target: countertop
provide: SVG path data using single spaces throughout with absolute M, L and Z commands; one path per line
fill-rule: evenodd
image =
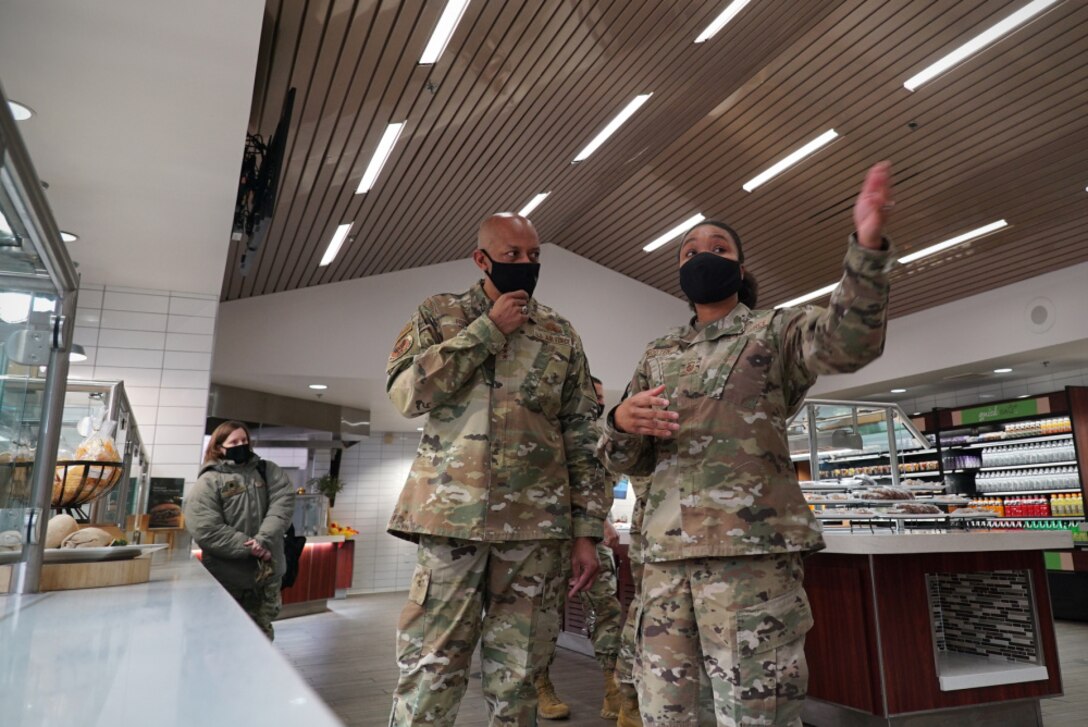
M 847 533 L 825 532 L 824 536 L 827 547 L 823 553 L 878 555 L 920 553 L 973 552 L 1037 550 L 1042 551 L 1069 549 L 1073 547 L 1072 533 L 1065 531 L 1032 531 L 1021 530 L 1005 532 L 985 531 L 953 532 L 920 532 L 898 533 L 885 532 L 867 533 Z
M 843 554 L 887 554 L 910 553 L 973 552 L 1027 550 L 1047 551 L 1069 549 L 1073 547 L 1072 533 L 1067 531 L 1035 531 L 1023 530 L 1003 532 L 981 530 L 977 531 L 955 531 L 894 533 L 889 531 L 867 532 L 824 532 L 827 548 L 819 552 Z M 629 529 L 617 529 L 621 544 L 630 544 Z
M 343 725 L 198 561 L 183 559 L 152 567 L 152 582 L 138 585 L 18 596 L 0 596 L 0 709 L 4 727 L 115 727 L 122 724 L 152 724 L 156 727 L 239 725 L 330 727 Z
M 306 537 L 307 544 L 315 543 L 333 543 L 344 542 L 347 538 L 343 535 L 310 535 Z

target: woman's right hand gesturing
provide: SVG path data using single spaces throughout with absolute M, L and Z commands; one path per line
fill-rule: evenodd
M 669 403 L 668 399 L 661 397 L 666 387 L 662 385 L 655 388 L 637 393 L 622 402 L 614 412 L 614 422 L 617 429 L 624 433 L 665 438 L 672 437 L 679 428 L 677 421 L 679 417 L 678 413 L 665 410 Z

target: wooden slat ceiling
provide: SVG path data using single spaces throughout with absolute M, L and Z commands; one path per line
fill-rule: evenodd
M 759 277 L 762 302 L 775 304 L 836 281 L 851 223 L 851 205 L 867 166 L 884 157 L 894 162 L 897 204 L 890 231 L 902 252 L 919 249 L 1004 217 L 1010 228 L 896 271 L 891 314 L 902 315 L 1087 260 L 1085 237 L 1088 157 L 1088 2 L 1067 0 L 977 56 L 911 94 L 901 84 L 914 73 L 1021 6 L 1027 0 L 753 0 L 721 33 L 702 45 L 691 42 L 729 0 L 473 1 L 436 66 L 416 65 L 445 0 L 269 0 L 251 131 L 272 132 L 287 88 L 298 88 L 294 121 L 271 231 L 251 272 L 240 276 L 236 245 L 228 262 L 222 298 L 232 300 L 450 261 L 469 255 L 479 221 L 494 211 L 518 209 L 541 190 L 553 193 L 531 216 L 543 239 L 677 296 L 676 244 L 645 254 L 643 245 L 696 212 L 731 221 L 744 237 L 748 267 Z M 812 157 L 749 194 L 740 186 L 773 162 L 831 127 L 843 136 Z M 386 124 L 408 122 L 374 189 L 358 196 L 354 191 Z M 576 153 L 636 94 L 655 94 L 595 155 L 572 165 Z M 337 224 L 352 221 L 352 234 L 332 266 L 317 264 Z

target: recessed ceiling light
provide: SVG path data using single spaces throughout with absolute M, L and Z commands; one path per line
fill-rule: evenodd
M 424 427 L 417 427 L 417 429 L 416 430 L 421 432 L 424 431 Z
M 34 111 L 29 107 L 17 102 L 9 100 L 8 103 L 9 108 L 15 121 L 23 121 L 29 119 L 34 115 Z
M 993 370 L 994 373 L 1002 374 L 1003 373 L 1009 373 L 1013 371 L 1013 369 L 1011 368 L 998 368 Z
M 1009 226 L 1005 219 L 1001 219 L 970 231 L 945 241 L 928 247 L 900 258 L 898 262 L 902 264 L 907 264 L 949 248 L 983 236 Z
M 987 47 L 1057 2 L 1059 0 L 1034 0 L 952 51 L 904 82 L 904 87 L 913 92 L 920 86 Z
M 889 391 L 892 393 L 906 393 L 908 389 L 902 388 L 895 388 Z
M 831 293 L 837 287 L 838 283 L 835 283 L 782 303 L 775 306 L 776 309 L 782 308 L 793 307 L 812 300 L 822 297 Z
M 572 162 L 582 162 L 606 142 L 608 138 L 640 108 L 653 94 L 648 93 L 636 96 L 603 128 L 591 142 L 578 153 Z
M 307 387 L 313 390 L 324 390 L 328 389 L 328 386 L 324 384 L 311 384 Z
M 318 266 L 327 266 L 334 260 L 354 223 L 340 224 L 334 233 Z
M 543 192 L 538 194 L 523 207 L 518 213 L 521 217 L 526 217 L 542 203 L 550 194 L 550 192 Z
M 921 416 L 922 414 L 922 412 L 915 412 L 910 416 Z
M 817 151 L 839 136 L 835 129 L 830 129 L 807 143 L 753 178 L 742 186 L 745 191 L 750 192 L 784 171 Z
M 645 252 L 651 252 L 663 246 L 677 237 L 693 226 L 698 224 L 706 219 L 703 214 L 697 213 L 669 230 L 648 244 L 643 248 Z
M 366 193 L 373 187 L 406 122 L 390 123 L 383 134 L 375 150 L 364 174 L 356 190 L 356 194 Z
M 1032 395 L 1028 394 L 1024 394 L 1026 395 L 1021 395 L 1017 397 L 1019 399 L 1023 399 L 1028 398 Z
M 72 233 L 62 230 L 60 232 L 60 236 L 63 242 L 68 243 L 74 242 L 80 238 Z
M 470 0 L 449 0 L 446 5 L 419 60 L 419 65 L 427 65 L 434 64 L 442 54 L 468 5 Z
M 714 36 L 738 14 L 751 0 L 734 0 L 729 6 L 708 25 L 696 39 L 694 43 L 702 43 Z

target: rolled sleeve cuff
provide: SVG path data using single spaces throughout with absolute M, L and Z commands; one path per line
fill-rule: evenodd
M 615 426 L 614 417 L 615 408 L 607 416 L 598 445 L 598 453 L 607 454 L 614 460 L 618 454 L 622 457 L 622 452 L 631 450 L 638 451 L 642 445 L 645 437 L 641 435 L 622 432 Z
M 598 540 L 603 539 L 604 531 L 603 520 L 577 516 L 573 518 L 572 527 L 572 537 L 586 537 Z
M 864 247 L 859 244 L 856 233 L 850 235 L 848 248 L 844 263 L 846 268 L 863 276 L 885 275 L 895 264 L 898 253 L 892 241 L 886 237 L 882 237 L 883 248 L 875 250 Z
M 486 313 L 472 322 L 464 331 L 480 341 L 491 354 L 497 354 L 504 348 L 507 342 L 507 338 L 499 329 Z

